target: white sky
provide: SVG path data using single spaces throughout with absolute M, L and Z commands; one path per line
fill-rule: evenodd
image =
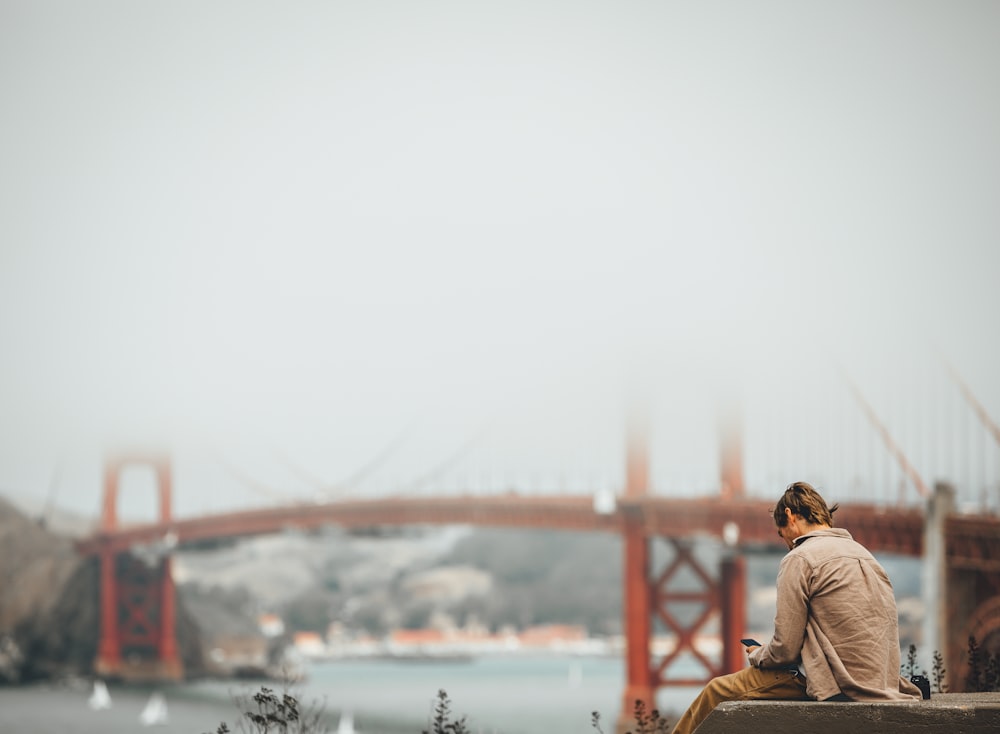
M 402 491 L 467 445 L 442 485 L 603 487 L 621 484 L 624 408 L 630 394 L 642 393 L 653 417 L 654 483 L 681 491 L 711 490 L 718 475 L 713 416 L 719 389 L 742 389 L 754 446 L 780 442 L 769 431 L 825 421 L 819 407 L 841 402 L 836 361 L 853 373 L 932 481 L 974 463 L 972 485 L 1000 481 L 1000 460 L 989 447 L 962 460 L 961 436 L 982 443 L 942 385 L 935 349 L 944 352 L 1000 421 L 1000 286 L 1000 4 L 993 2 L 376 2 L 0 2 L 0 491 L 97 512 L 102 453 L 122 447 L 163 446 L 177 464 L 176 506 L 181 515 L 267 500 L 236 479 L 237 473 L 296 496 L 353 476 L 402 435 L 398 448 L 357 486 L 360 492 Z M 748 457 L 748 482 L 771 495 L 796 477 L 765 448 Z M 863 432 L 848 416 L 839 432 Z

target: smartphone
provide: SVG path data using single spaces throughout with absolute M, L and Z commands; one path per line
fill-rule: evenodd
M 754 646 L 759 647 L 763 646 L 759 642 L 751 638 L 744 638 L 739 641 L 746 647 L 752 647 Z

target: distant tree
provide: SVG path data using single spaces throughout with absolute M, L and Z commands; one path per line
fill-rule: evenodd
M 317 703 L 302 704 L 299 699 L 287 690 L 279 695 L 269 688 L 261 687 L 260 691 L 252 695 L 240 694 L 233 696 L 233 700 L 240 714 L 236 731 L 252 734 L 323 734 L 328 731 L 325 706 Z M 232 731 L 225 722 L 221 722 L 217 728 L 215 734 L 228 734 Z
M 308 591 L 292 600 L 285 606 L 283 614 L 286 625 L 290 630 L 311 631 L 324 634 L 332 620 L 331 604 L 331 595 L 320 589 Z
M 918 670 L 916 658 L 917 658 L 917 649 L 915 644 L 909 644 L 906 663 L 901 666 L 901 674 L 908 678 L 919 674 L 926 676 L 926 671 Z
M 634 705 L 633 714 L 636 725 L 634 734 L 666 734 L 670 732 L 669 720 L 661 716 L 658 710 L 654 709 L 651 713 L 647 714 L 645 704 L 637 698 Z M 592 727 L 600 734 L 604 734 L 600 721 L 601 717 L 599 712 L 593 711 L 591 721 Z M 624 734 L 633 734 L 630 729 Z
M 421 601 L 410 603 L 402 610 L 402 617 L 400 621 L 400 626 L 405 629 L 423 629 L 427 627 L 434 610 L 434 605 L 431 601 L 421 600 Z
M 935 651 L 933 655 L 932 678 L 935 692 L 940 693 L 947 692 L 947 686 L 945 682 L 946 678 L 946 669 L 944 665 L 943 657 L 939 651 Z
M 1000 690 L 1000 652 L 992 654 L 983 650 L 974 636 L 970 636 L 968 640 L 968 669 L 965 682 L 965 691 L 970 692 L 988 692 Z
M 328 731 L 325 705 L 314 703 L 303 704 L 287 690 L 280 696 L 267 687 L 252 695 L 237 695 L 232 698 L 241 715 L 237 725 L 238 731 L 253 734 L 324 734 Z M 472 734 L 465 715 L 454 719 L 449 698 L 445 689 L 439 689 L 428 726 L 421 734 Z M 635 723 L 634 734 L 668 734 L 670 730 L 669 721 L 656 710 L 647 713 L 645 704 L 637 698 L 633 711 Z M 591 724 L 598 734 L 604 734 L 600 724 L 601 714 L 595 710 L 591 716 Z M 221 722 L 214 734 L 232 734 L 228 724 Z M 633 730 L 628 730 L 624 734 L 633 734 Z
M 350 623 L 352 627 L 362 629 L 374 636 L 378 637 L 384 635 L 390 628 L 386 618 L 384 606 L 377 603 L 364 603 L 355 610 L 350 616 Z
M 981 691 L 982 682 L 982 668 L 981 651 L 975 637 L 970 635 L 968 639 L 968 670 L 965 685 L 966 691 L 973 692 Z
M 500 529 L 484 529 L 472 533 L 458 542 L 443 562 L 459 565 L 470 565 L 490 573 L 496 583 L 492 594 L 480 599 L 466 599 L 453 605 L 448 611 L 458 620 L 471 612 L 493 630 L 508 624 L 520 627 L 538 624 L 558 623 L 581 624 L 594 633 L 614 633 L 620 631 L 621 607 L 621 546 L 616 538 L 571 531 L 520 531 Z
M 422 734 L 471 734 L 467 726 L 465 715 L 452 721 L 451 702 L 445 690 L 441 689 L 438 693 L 429 727 L 427 730 L 423 730 Z
M 983 690 L 988 691 L 995 691 L 1000 690 L 1000 653 L 987 656 L 985 668 L 983 675 Z

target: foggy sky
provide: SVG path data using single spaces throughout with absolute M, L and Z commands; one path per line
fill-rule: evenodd
M 0 2 L 0 491 L 97 512 L 102 455 L 124 447 L 162 447 L 176 458 L 178 513 L 190 513 L 267 500 L 265 489 L 298 497 L 357 478 L 357 491 L 431 491 L 432 485 L 601 487 L 621 485 L 626 404 L 642 402 L 651 414 L 655 484 L 690 491 L 714 489 L 718 473 L 714 421 L 719 396 L 740 394 L 755 432 L 748 440 L 748 481 L 771 494 L 793 479 L 769 435 L 812 434 L 844 397 L 839 364 L 860 384 L 931 480 L 983 464 L 973 483 L 1000 482 L 1000 461 L 991 447 L 963 460 L 962 436 L 981 443 L 942 377 L 940 354 L 955 364 L 995 419 L 1000 421 L 1000 348 L 997 343 L 1000 258 L 1000 6 L 992 2 L 683 3 L 489 2 Z M 842 443 L 871 428 L 849 414 L 836 420 Z M 795 454 L 802 467 L 838 459 L 803 449 Z

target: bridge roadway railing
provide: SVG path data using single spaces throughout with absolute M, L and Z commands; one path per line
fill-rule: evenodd
M 946 554 L 950 567 L 988 573 L 1000 573 L 1000 518 L 976 516 L 952 515 L 945 520 Z
M 447 524 L 469 524 L 502 527 L 543 528 L 624 533 L 626 517 L 637 517 L 646 536 L 681 538 L 703 535 L 731 538 L 739 547 L 781 547 L 770 512 L 772 503 L 750 498 L 670 498 L 651 496 L 618 499 L 612 511 L 596 512 L 593 496 L 543 496 L 501 495 L 436 498 L 388 498 L 295 504 L 119 527 L 111 532 L 100 532 L 77 543 L 78 551 L 89 556 L 104 549 L 117 553 L 170 540 L 170 545 L 182 546 L 208 540 L 269 534 L 294 529 L 306 531 L 328 526 L 352 528 L 384 525 Z M 853 536 L 872 550 L 918 556 L 922 553 L 923 511 L 915 508 L 895 509 L 872 505 L 854 504 L 843 506 L 836 516 L 838 525 L 849 529 Z

